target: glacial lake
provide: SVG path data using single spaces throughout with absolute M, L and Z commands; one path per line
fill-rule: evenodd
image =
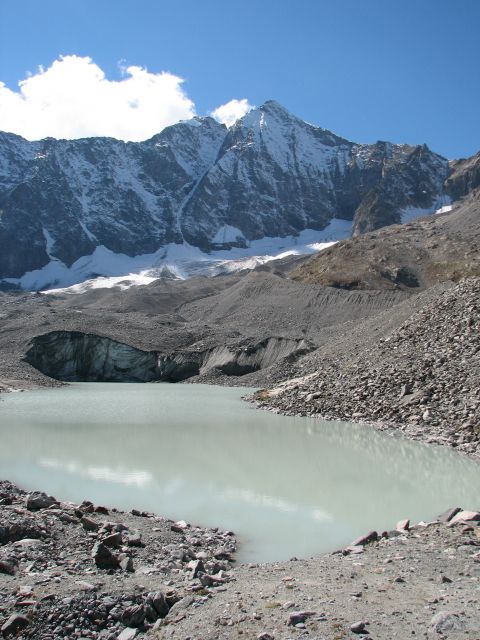
M 195 524 L 235 530 L 241 544 L 239 559 L 246 561 L 272 561 L 296 557 L 307 557 L 347 545 L 356 537 L 373 529 L 393 529 L 398 519 L 428 520 L 452 505 L 477 510 L 480 491 L 480 465 L 451 451 L 387 436 L 360 425 L 281 416 L 262 411 L 240 399 L 249 389 L 216 387 L 207 385 L 76 383 L 63 388 L 0 395 L 0 478 L 10 480 L 27 489 L 41 489 L 61 499 L 79 502 L 85 499 L 126 510 L 134 507 L 174 519 L 184 519 Z

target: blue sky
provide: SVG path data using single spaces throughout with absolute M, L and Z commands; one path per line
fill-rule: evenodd
M 181 89 L 194 104 L 195 113 L 203 115 L 236 97 L 257 105 L 273 97 L 298 116 L 352 140 L 369 143 L 381 138 L 396 142 L 427 143 L 432 149 L 449 157 L 467 156 L 480 150 L 480 0 L 469 0 L 222 0 L 0 0 L 0 81 L 13 91 L 28 72 L 35 74 L 40 64 L 47 68 L 61 55 L 89 56 L 111 81 L 122 79 L 119 63 L 147 68 L 152 73 L 167 71 L 186 80 Z

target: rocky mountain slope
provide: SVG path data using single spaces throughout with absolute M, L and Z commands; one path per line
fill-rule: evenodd
M 395 428 L 411 438 L 450 445 L 469 453 L 480 454 L 480 394 L 478 382 L 480 378 L 480 278 L 469 278 L 445 290 L 440 287 L 432 289 L 413 300 L 419 307 L 401 320 L 402 305 L 355 325 L 346 333 L 309 356 L 290 375 L 305 373 L 273 389 L 259 392 L 256 397 L 262 405 L 290 414 L 317 415 L 327 419 L 334 419 L 373 422 L 380 428 Z
M 424 146 L 396 145 L 383 141 L 371 145 L 355 144 L 297 118 L 271 100 L 243 117 L 230 130 L 210 118 L 197 118 L 168 127 L 147 142 L 127 143 L 105 138 L 29 142 L 13 134 L 0 133 L 0 278 L 16 278 L 51 263 L 69 266 L 102 248 L 130 256 L 149 254 L 169 244 L 189 243 L 206 251 L 242 246 L 257 238 L 294 235 L 307 228 L 322 230 L 335 218 L 352 220 L 355 234 L 390 224 L 419 211 L 432 212 L 445 201 L 444 182 L 451 170 L 447 161 Z
M 340 242 L 318 253 L 292 271 L 291 277 L 299 281 L 349 289 L 399 289 L 415 292 L 447 280 L 455 281 L 467 276 L 480 276 L 480 190 L 476 189 L 455 205 L 452 211 L 419 219 L 402 226 L 395 225 Z M 449 179 L 448 187 L 460 194 L 473 179 L 470 174 L 456 170 Z

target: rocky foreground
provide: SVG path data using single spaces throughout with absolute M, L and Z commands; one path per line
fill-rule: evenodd
M 51 640 L 63 638 L 97 638 L 103 640 L 126 640 L 153 627 L 160 620 L 181 616 L 184 610 L 201 606 L 231 579 L 230 574 L 236 543 L 233 533 L 194 527 L 182 521 L 177 523 L 143 512 L 120 512 L 87 502 L 77 505 L 61 502 L 40 492 L 26 493 L 4 480 L 0 485 L 0 627 L 3 637 L 18 637 L 39 640 Z
M 0 629 L 4 638 L 51 640 L 66 638 L 109 640 L 131 640 L 136 637 L 211 640 L 242 637 L 263 640 L 300 637 L 334 639 L 361 637 L 375 639 L 422 637 L 479 638 L 480 552 L 480 513 L 453 508 L 441 516 L 438 521 L 411 526 L 403 520 L 391 532 L 372 532 L 353 542 L 349 547 L 316 559 L 234 567 L 235 538 L 231 532 L 203 529 L 133 510 L 129 514 L 84 502 L 80 505 L 61 502 L 38 491 L 28 494 L 6 481 L 0 483 Z
M 373 423 L 378 429 L 399 431 L 409 438 L 451 446 L 462 452 L 475 456 L 480 455 L 480 278 L 469 278 L 446 290 L 441 291 L 402 324 L 387 334 L 381 331 L 380 321 L 378 341 L 367 341 L 359 353 L 352 356 L 351 351 L 339 349 L 329 357 L 322 355 L 321 360 L 308 363 L 307 370 L 314 372 L 286 382 L 275 388 L 258 392 L 255 397 L 260 406 L 288 414 Z

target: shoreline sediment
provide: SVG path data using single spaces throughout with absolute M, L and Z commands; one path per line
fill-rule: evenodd
M 343 549 L 311 559 L 235 566 L 236 539 L 232 532 L 197 527 L 135 510 L 128 513 L 86 501 L 79 505 L 60 501 L 41 492 L 27 493 L 7 481 L 0 481 L 0 592 L 4 598 L 0 607 L 0 626 L 5 637 L 45 640 L 69 637 L 113 640 L 146 636 L 154 638 L 199 638 L 211 640 L 223 637 L 260 637 L 263 632 L 274 638 L 289 638 L 294 633 L 330 631 L 328 637 L 349 637 L 359 629 L 375 638 L 391 638 L 392 628 L 410 629 L 423 623 L 426 632 L 451 628 L 461 634 L 477 627 L 474 602 L 480 587 L 480 513 L 451 510 L 435 521 L 410 526 L 409 521 L 401 521 L 390 532 L 369 532 Z M 384 613 L 395 604 L 394 620 L 385 619 Z

